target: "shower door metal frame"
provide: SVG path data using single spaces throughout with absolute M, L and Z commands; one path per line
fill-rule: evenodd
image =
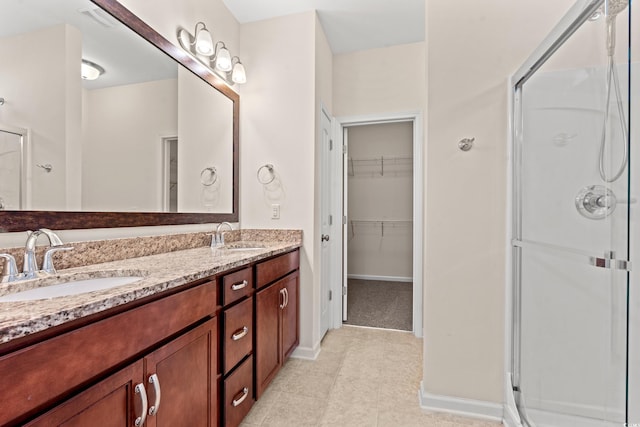
M 510 209 L 511 227 L 508 231 L 508 251 L 511 255 L 507 277 L 507 300 L 510 305 L 507 309 L 506 348 L 507 361 L 511 363 L 507 368 L 505 386 L 505 420 L 508 426 L 510 421 L 519 423 L 525 420 L 514 419 L 514 415 L 521 417 L 526 415 L 519 412 L 520 359 L 521 297 L 521 259 L 522 215 L 521 177 L 523 140 L 522 129 L 523 124 L 522 99 L 522 86 L 605 2 L 605 0 L 578 0 L 533 53 L 510 79 L 510 119 L 511 160 L 510 164 L 512 181 Z

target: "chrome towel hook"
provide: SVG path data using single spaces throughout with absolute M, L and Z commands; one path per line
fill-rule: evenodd
M 465 138 L 461 139 L 458 143 L 458 148 L 463 151 L 469 151 L 473 146 L 475 140 L 475 136 L 471 138 Z

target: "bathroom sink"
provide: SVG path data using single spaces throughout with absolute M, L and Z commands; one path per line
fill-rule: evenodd
M 0 297 L 0 302 L 7 302 L 30 301 L 75 295 L 108 289 L 132 283 L 144 278 L 140 276 L 122 276 L 120 277 L 108 277 L 68 280 L 61 283 L 57 283 L 36 288 L 13 293 Z

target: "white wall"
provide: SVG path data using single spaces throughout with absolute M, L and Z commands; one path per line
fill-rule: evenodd
M 222 212 L 229 213 L 233 212 L 233 127 L 229 125 L 233 120 L 233 102 L 220 94 L 208 84 L 181 66 L 179 70 L 178 101 L 178 212 Z M 215 167 L 217 177 L 211 185 L 204 185 L 201 174 L 204 168 Z M 205 184 L 210 177 L 204 174 Z
M 242 87 L 240 160 L 242 167 L 240 195 L 240 223 L 246 228 L 294 228 L 303 230 L 303 247 L 301 252 L 300 327 L 300 346 L 309 349 L 317 345 L 318 337 L 317 299 L 319 283 L 314 255 L 315 229 L 315 124 L 316 110 L 315 57 L 316 17 L 312 11 L 243 25 L 241 36 L 243 61 L 251 73 L 250 80 Z M 269 200 L 265 195 L 265 190 L 256 177 L 257 168 L 268 163 L 273 164 L 281 186 Z M 270 203 L 280 203 L 280 220 L 271 220 Z
M 3 59 L 3 65 L 0 69 L 0 92 L 6 101 L 0 110 L 0 122 L 12 126 L 30 129 L 32 138 L 32 209 L 64 209 L 66 205 L 66 190 L 69 189 L 73 204 L 77 203 L 79 192 L 79 182 L 76 178 L 78 171 L 66 178 L 67 162 L 74 162 L 77 158 L 71 154 L 67 155 L 67 149 L 77 149 L 80 134 L 81 94 L 79 67 L 81 56 L 81 36 L 77 30 L 66 24 L 0 40 L 0 54 Z M 48 164 L 53 165 L 53 170 L 48 174 L 36 164 Z M 78 75 L 76 83 L 68 75 Z M 33 50 L 34 44 L 40 48 Z M 47 65 L 44 73 L 43 64 Z
M 335 55 L 333 63 L 333 85 L 334 117 L 340 117 L 392 113 L 423 110 L 426 101 L 425 76 L 425 45 L 423 42 Z
M 82 150 L 83 167 L 82 172 L 82 209 L 88 211 L 132 211 L 145 212 L 162 210 L 162 137 L 177 136 L 178 95 L 177 79 L 168 79 L 85 91 L 84 102 L 84 138 Z
M 428 52 L 427 203 L 424 312 L 425 320 L 424 388 L 427 393 L 494 402 L 502 402 L 502 381 L 504 373 L 504 336 L 505 236 L 507 145 L 508 114 L 507 110 L 508 78 L 529 55 L 572 4 L 573 0 L 534 2 L 502 0 L 473 1 L 431 0 L 426 7 Z M 475 147 L 467 153 L 458 150 L 457 142 L 464 137 L 476 137 Z

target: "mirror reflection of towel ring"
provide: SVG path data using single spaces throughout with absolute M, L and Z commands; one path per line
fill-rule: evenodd
M 212 166 L 213 167 L 207 167 L 202 170 L 200 176 L 201 183 L 205 186 L 210 186 L 214 184 L 217 180 L 217 172 L 216 168 Z
M 257 178 L 259 182 L 264 185 L 270 184 L 275 180 L 276 176 L 274 170 L 274 166 L 271 164 L 265 164 L 258 169 L 257 174 Z

